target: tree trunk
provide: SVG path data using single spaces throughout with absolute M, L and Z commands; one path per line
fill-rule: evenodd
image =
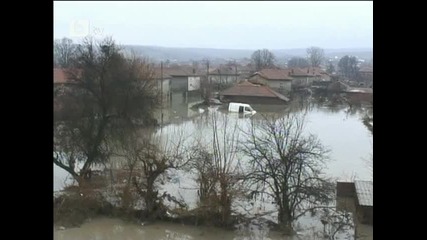
M 290 235 L 294 234 L 294 231 L 292 227 L 292 219 L 289 208 L 284 199 L 280 207 L 279 208 L 278 220 L 280 227 L 284 232 L 286 235 Z
M 292 222 L 289 217 L 288 214 L 282 211 L 279 211 L 279 225 L 281 229 L 282 230 L 283 230 L 286 235 L 292 235 L 294 232 L 292 226 Z
M 227 188 L 227 184 L 226 183 L 222 183 L 221 186 L 221 202 L 222 210 L 221 208 L 222 218 L 222 222 L 225 226 L 226 225 L 229 223 L 231 212 L 231 203 L 228 194 Z

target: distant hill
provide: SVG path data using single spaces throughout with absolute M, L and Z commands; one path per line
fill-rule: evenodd
M 178 61 L 184 61 L 208 59 L 235 59 L 250 58 L 252 53 L 256 50 L 250 49 L 246 50 L 232 49 L 223 49 L 201 48 L 179 48 L 169 47 L 149 46 L 125 45 L 125 49 L 134 51 L 138 54 L 149 57 L 154 60 L 160 61 L 169 59 L 171 61 L 175 60 Z M 341 57 L 347 55 L 353 55 L 361 58 L 368 59 L 372 58 L 373 54 L 373 50 L 368 48 L 360 48 L 358 49 L 325 49 L 325 55 L 328 57 Z M 301 48 L 299 49 L 271 49 L 278 59 L 289 58 L 293 56 L 298 56 L 305 57 L 306 53 L 306 48 Z

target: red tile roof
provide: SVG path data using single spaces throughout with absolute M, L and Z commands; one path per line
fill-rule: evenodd
M 68 82 L 65 74 L 64 70 L 59 68 L 54 68 L 54 83 L 64 83 Z
M 162 74 L 162 69 L 160 67 L 156 67 L 155 69 L 154 67 L 154 78 L 157 79 L 161 79 L 163 75 L 163 79 L 167 79 L 172 77 L 171 76 L 165 72 L 168 72 L 164 70 L 166 69 L 163 69 L 163 73 Z
M 316 67 L 310 67 L 308 68 L 292 68 L 290 69 L 291 73 L 291 76 L 301 76 L 299 77 L 306 76 L 310 77 L 317 76 L 321 76 L 319 75 L 323 72 L 320 68 Z
M 67 71 L 70 71 L 70 73 L 75 74 L 75 73 L 80 74 L 82 73 L 82 71 L 77 69 L 70 69 L 58 68 L 54 68 L 54 83 L 74 83 L 68 76 Z
M 255 75 L 257 74 L 264 78 L 268 80 L 292 80 L 292 78 L 289 74 L 289 70 L 281 69 L 262 69 L 262 70 L 254 74 Z
M 289 99 L 283 95 L 279 93 L 278 93 L 266 86 L 259 85 L 251 83 L 247 81 L 245 81 L 225 90 L 220 94 L 222 95 L 227 96 L 242 96 L 261 97 L 278 98 L 283 100 L 285 101 L 289 101 Z
M 195 75 L 188 69 L 180 67 L 173 67 L 171 68 L 165 68 L 163 69 L 163 73 L 171 76 L 188 76 Z

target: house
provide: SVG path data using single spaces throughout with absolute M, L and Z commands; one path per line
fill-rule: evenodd
M 359 72 L 362 77 L 371 77 L 372 79 L 373 75 L 373 68 L 368 66 L 364 66 L 366 67 L 361 67 L 359 70 Z
M 273 90 L 267 86 L 263 85 L 256 84 L 246 81 L 240 83 L 221 92 L 220 91 L 220 96 L 221 100 L 228 102 L 239 102 L 251 104 L 282 104 L 289 101 L 289 99 L 283 95 Z
M 239 74 L 238 74 L 237 70 L 237 66 L 227 65 L 225 66 L 220 66 L 220 67 L 209 70 L 209 77 L 208 79 L 210 83 L 213 87 L 213 89 L 216 89 L 221 90 L 225 88 L 233 85 L 237 83 Z
M 349 100 L 352 102 L 364 102 L 369 103 L 373 101 L 373 89 L 371 88 L 360 88 L 350 87 L 343 91 L 348 100 Z
M 252 71 L 250 66 L 241 65 L 237 65 L 238 81 L 244 80 L 249 78 L 253 72 Z
M 169 75 L 164 73 L 161 68 L 155 68 L 154 71 L 154 80 L 156 80 L 156 88 L 163 97 L 164 98 L 168 98 L 166 97 L 170 96 L 171 88 L 171 81 L 172 77 Z
M 201 79 L 201 75 L 197 75 L 195 71 L 190 72 L 188 69 L 179 67 L 175 67 L 171 68 L 165 68 L 163 69 L 163 73 L 170 76 L 170 83 L 171 81 L 170 87 L 170 91 L 173 92 L 190 92 L 199 91 L 200 89 Z
M 253 83 L 265 85 L 276 91 L 286 95 L 290 93 L 292 89 L 292 82 L 293 78 L 289 70 L 277 69 L 264 69 L 262 70 L 254 73 L 248 80 Z
M 366 66 L 359 69 L 359 73 L 361 80 L 361 81 L 364 85 L 364 86 L 368 87 L 372 87 L 373 83 L 373 68 L 371 67 Z
M 66 75 L 65 70 L 66 69 L 58 68 L 54 68 L 53 74 L 54 86 L 56 85 L 57 86 L 65 84 L 68 84 L 70 82 Z
M 356 181 L 352 182 L 337 182 L 337 210 L 344 210 L 352 212 L 356 218 L 357 222 L 362 224 L 373 225 L 373 181 Z
M 314 81 L 322 81 L 320 80 L 326 81 L 330 80 L 330 78 L 328 74 L 319 68 L 317 67 L 309 67 L 307 68 L 293 68 L 289 69 L 290 73 L 290 75 L 293 79 L 292 80 L 292 88 L 295 89 L 305 88 L 310 86 L 312 85 Z
M 54 120 L 60 120 L 69 118 L 73 116 L 81 110 L 81 105 L 77 102 L 68 94 L 65 94 L 71 92 L 76 83 L 71 80 L 67 73 L 68 69 L 58 68 L 54 68 L 53 74 L 54 90 Z

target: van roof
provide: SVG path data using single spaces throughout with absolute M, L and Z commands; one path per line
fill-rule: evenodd
M 234 102 L 230 102 L 230 104 L 231 104 L 235 105 L 233 104 L 237 105 L 250 106 L 249 104 L 243 103 Z

